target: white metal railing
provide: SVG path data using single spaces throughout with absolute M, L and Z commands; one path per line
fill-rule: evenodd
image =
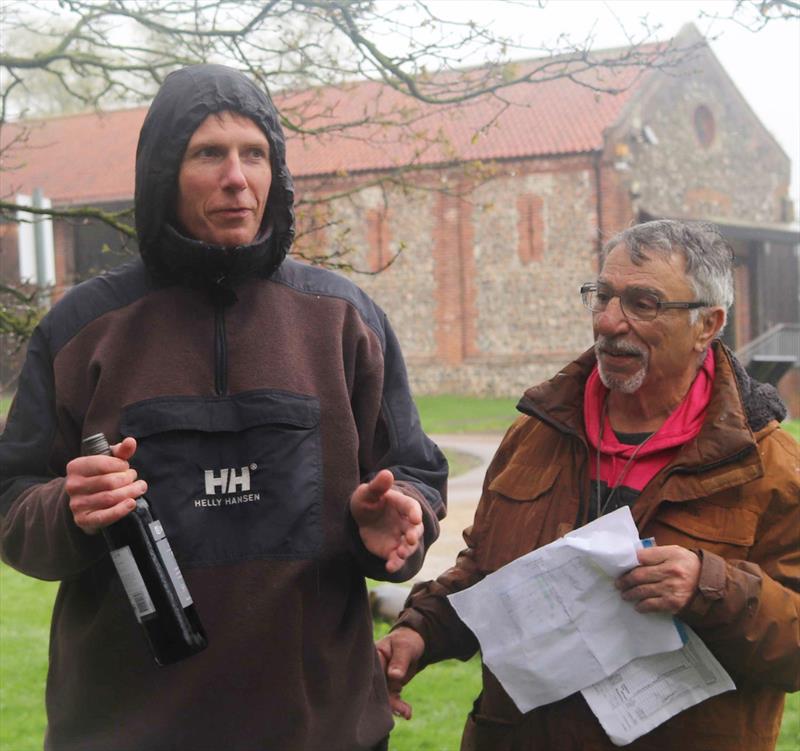
M 778 360 L 793 359 L 796 364 L 800 364 L 800 323 L 781 323 L 772 327 L 736 351 L 737 358 L 746 366 L 753 360 L 763 360 L 774 359 Z

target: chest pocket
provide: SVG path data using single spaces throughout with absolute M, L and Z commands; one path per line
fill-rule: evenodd
M 532 466 L 521 464 L 510 464 L 494 478 L 489 487 L 490 491 L 500 494 L 510 500 L 520 502 L 527 502 L 539 499 L 551 490 L 560 472 L 560 466 L 553 464 L 545 466 Z
M 696 500 L 681 503 L 665 504 L 657 517 L 656 524 L 664 528 L 655 534 L 659 544 L 679 544 L 689 548 L 701 547 L 717 554 L 729 557 L 745 557 L 747 551 L 753 546 L 759 519 L 757 514 L 747 508 L 733 508 L 715 504 L 707 500 Z
M 492 571 L 529 552 L 542 543 L 542 539 L 551 534 L 547 527 L 547 521 L 551 508 L 550 501 L 560 472 L 559 465 L 533 466 L 521 464 L 511 464 L 505 468 L 494 478 L 489 486 L 488 503 L 481 505 L 475 526 L 480 536 L 478 548 L 479 563 L 484 570 Z
M 259 391 L 223 398 L 164 397 L 128 406 L 123 413 L 120 426 L 121 435 L 135 437 L 139 445 L 131 463 L 148 483 L 148 499 L 162 523 L 180 563 L 188 567 L 255 559 L 284 558 L 294 559 L 311 558 L 319 554 L 322 543 L 322 471 L 318 400 L 312 397 L 273 391 Z

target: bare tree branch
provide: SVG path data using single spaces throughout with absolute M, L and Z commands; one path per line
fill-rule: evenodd
M 441 169 L 456 164 L 464 170 L 463 157 L 441 128 L 430 124 L 434 117 L 455 116 L 461 107 L 484 101 L 491 103 L 475 126 L 474 141 L 486 134 L 510 106 L 519 106 L 516 92 L 557 80 L 567 80 L 595 92 L 614 95 L 635 84 L 648 70 L 675 71 L 700 48 L 655 41 L 658 30 L 646 21 L 627 32 L 627 47 L 597 53 L 592 32 L 576 40 L 564 33 L 554 42 L 527 47 L 467 18 L 469 3 L 447 19 L 424 0 L 397 2 L 361 0 L 60 0 L 46 3 L 23 0 L 1 0 L 0 14 L 4 35 L 0 56 L 0 128 L 19 118 L 61 110 L 126 106 L 148 102 L 170 71 L 197 62 L 221 62 L 244 71 L 281 97 L 281 119 L 286 130 L 303 140 L 335 136 L 385 151 L 402 144 L 405 164 L 370 175 L 338 174 L 316 193 L 308 192 L 298 204 L 299 213 L 347 200 L 368 189 L 390 189 L 463 192 L 464 185 L 492 178 L 492 166 L 478 162 L 467 165 L 468 181 L 457 185 L 407 178 L 429 169 L 433 157 Z M 350 263 L 351 244 L 346 230 L 324 216 L 302 230 L 295 253 L 311 262 L 362 273 Z M 17 223 L 34 214 L 69 221 L 99 221 L 121 233 L 124 238 L 135 239 L 129 211 L 111 212 L 92 207 L 37 209 L 0 199 L 0 218 Z M 731 17 L 755 10 L 761 19 L 796 18 L 800 0 L 732 0 Z M 15 130 L 2 146 L 4 179 L 13 173 L 28 134 L 24 123 L 14 123 Z M 545 3 L 496 0 L 513 6 L 521 22 L 535 27 L 537 15 L 546 13 Z M 332 251 L 317 255 L 302 244 L 308 233 L 336 232 Z M 375 95 L 358 107 L 343 107 L 367 80 Z M 474 58 L 483 61 L 479 66 L 468 67 Z
M 701 17 L 717 20 L 732 21 L 742 27 L 754 33 L 759 31 L 772 22 L 780 20 L 800 20 L 800 1 L 796 0 L 736 0 L 733 9 L 727 12 L 720 12 L 712 13 L 702 12 Z
M 12 354 L 20 349 L 30 337 L 39 321 L 47 310 L 39 304 L 42 290 L 30 285 L 15 285 L 0 281 L 0 340 L 5 340 L 10 342 L 12 346 Z
M 92 207 L 82 207 L 74 209 L 38 208 L 0 200 L 0 216 L 20 222 L 27 221 L 18 217 L 19 212 L 24 212 L 34 215 L 76 220 L 85 220 L 92 219 L 100 221 L 131 239 L 136 239 L 136 234 L 134 227 L 127 223 L 119 220 L 125 216 L 131 216 L 133 209 L 127 209 L 117 212 L 108 212 Z

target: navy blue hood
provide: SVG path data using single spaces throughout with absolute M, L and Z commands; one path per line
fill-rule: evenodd
M 220 65 L 203 64 L 186 67 L 168 75 L 153 101 L 140 132 L 136 160 L 135 214 L 140 253 L 148 269 L 158 277 L 177 282 L 217 282 L 251 275 L 268 276 L 281 264 L 294 238 L 293 185 L 286 163 L 286 146 L 277 111 L 268 94 L 239 71 Z M 260 232 L 252 245 L 224 248 L 185 237 L 173 226 L 178 174 L 185 149 L 193 133 L 208 115 L 226 110 L 248 116 L 263 130 L 269 142 L 272 181 Z

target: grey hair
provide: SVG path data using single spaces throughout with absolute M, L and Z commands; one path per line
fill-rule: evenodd
M 603 246 L 602 257 L 603 264 L 611 251 L 619 245 L 625 246 L 633 263 L 640 265 L 646 260 L 645 250 L 668 256 L 676 252 L 682 253 L 686 263 L 686 273 L 698 300 L 706 302 L 709 307 L 723 307 L 724 321 L 718 335 L 722 333 L 729 309 L 734 299 L 733 263 L 734 259 L 732 248 L 714 225 L 702 222 L 688 222 L 664 219 L 651 221 L 632 226 L 615 235 Z M 707 309 L 691 310 L 691 323 L 696 322 L 699 314 Z

